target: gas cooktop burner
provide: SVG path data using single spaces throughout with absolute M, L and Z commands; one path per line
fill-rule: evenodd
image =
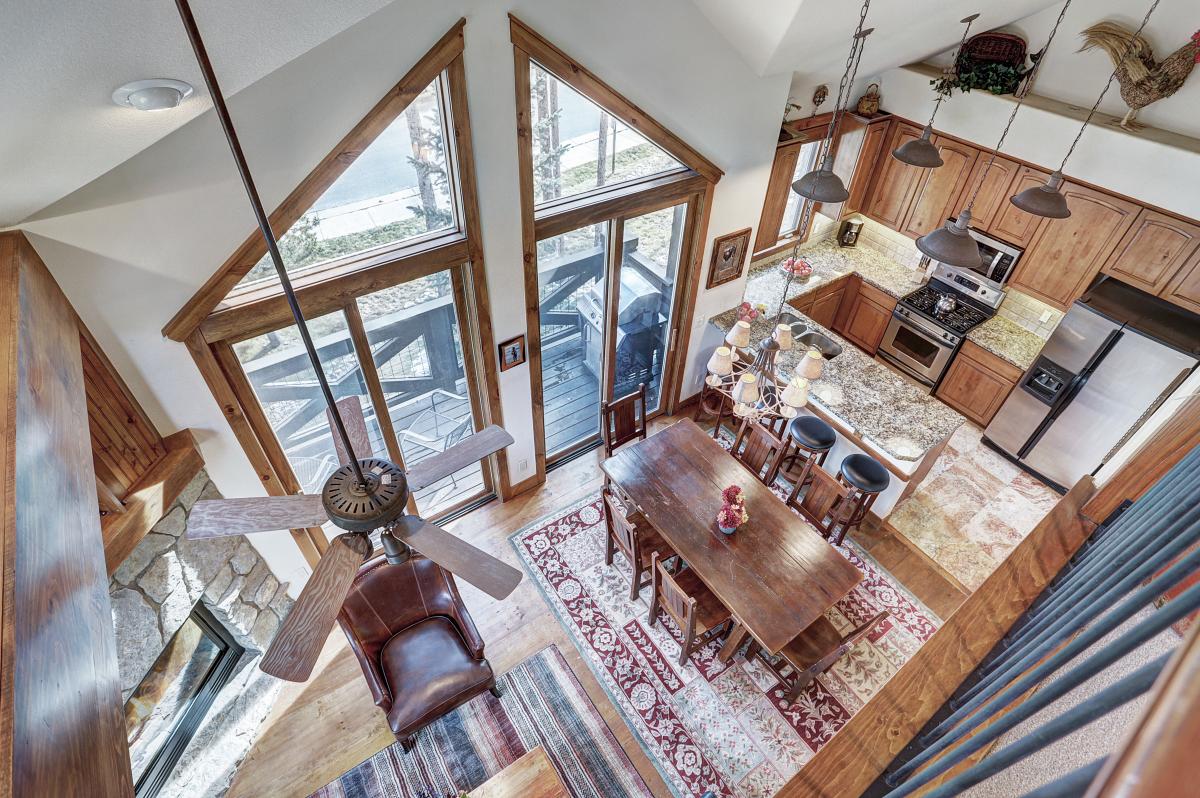
M 962 334 L 990 318 L 986 313 L 961 301 L 951 310 L 940 315 L 935 312 L 935 306 L 942 293 L 925 284 L 900 300 L 906 305 L 951 331 Z

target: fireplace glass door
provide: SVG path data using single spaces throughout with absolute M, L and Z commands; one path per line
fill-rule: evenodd
M 198 603 L 127 700 L 124 709 L 132 769 L 138 798 L 153 796 L 161 789 L 211 704 L 216 693 L 229 679 L 244 649 L 202 604 Z

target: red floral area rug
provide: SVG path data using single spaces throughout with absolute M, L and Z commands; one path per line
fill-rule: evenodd
M 826 614 L 839 630 L 848 630 L 886 608 L 891 616 L 825 674 L 813 682 L 796 703 L 789 703 L 779 682 L 765 667 L 738 654 L 728 665 L 718 662 L 716 641 L 693 656 L 685 667 L 678 666 L 679 632 L 673 625 L 664 628 L 663 614 L 652 629 L 647 623 L 648 587 L 636 602 L 628 600 L 629 569 L 619 551 L 611 567 L 604 564 L 605 527 L 598 493 L 520 531 L 510 538 L 524 565 L 668 785 L 678 796 L 699 796 L 711 789 L 717 796 L 770 797 L 805 764 L 935 631 L 941 621 L 853 542 L 837 550 L 865 574 L 863 582 Z

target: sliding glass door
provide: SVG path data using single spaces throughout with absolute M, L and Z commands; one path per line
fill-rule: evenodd
M 647 387 L 647 411 L 653 414 L 664 407 L 664 389 L 670 370 L 673 323 L 679 299 L 681 253 L 687 226 L 688 202 L 634 215 L 620 216 L 538 240 L 537 253 L 543 430 L 547 463 L 598 443 L 601 435 L 601 403 L 634 393 L 642 383 Z
M 373 453 L 410 467 L 462 440 L 480 427 L 481 409 L 474 375 L 459 307 L 464 266 L 427 275 L 358 297 L 339 310 L 315 318 L 309 323 L 318 353 L 336 398 L 356 397 L 362 406 Z M 319 386 L 294 325 L 235 342 L 232 348 L 303 493 L 319 493 L 328 475 L 339 466 Z M 449 512 L 492 492 L 490 476 L 481 463 L 473 463 L 414 494 L 418 510 L 427 518 Z

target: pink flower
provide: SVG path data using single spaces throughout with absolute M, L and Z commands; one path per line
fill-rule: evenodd
M 722 497 L 725 504 L 740 504 L 744 503 L 744 499 L 742 490 L 739 485 L 734 484 L 729 486 L 722 491 Z

